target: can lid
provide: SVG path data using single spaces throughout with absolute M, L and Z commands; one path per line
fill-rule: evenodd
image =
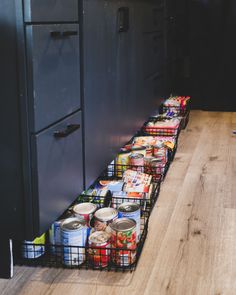
M 110 226 L 113 230 L 118 231 L 126 231 L 131 230 L 136 227 L 136 221 L 132 219 L 126 218 L 120 218 L 112 222 Z
M 92 203 L 86 202 L 87 203 L 82 203 L 78 204 L 73 207 L 73 212 L 79 214 L 90 214 L 94 212 L 97 208 L 97 206 L 96 205 Z
M 110 238 L 110 236 L 107 232 L 103 231 L 97 231 L 93 233 L 89 236 L 89 242 L 96 244 L 100 244 L 99 245 L 106 243 Z
M 102 208 L 95 212 L 95 218 L 99 219 L 101 221 L 107 221 L 111 220 L 118 215 L 117 210 L 113 208 Z
M 63 230 L 70 231 L 74 231 L 79 230 L 84 227 L 85 227 L 86 223 L 84 220 L 81 220 L 75 217 L 73 218 L 68 218 L 63 221 L 61 225 L 61 229 Z
M 136 203 L 129 202 L 125 202 L 123 203 L 118 207 L 118 211 L 121 212 L 134 212 L 139 210 L 140 208 L 140 206 Z

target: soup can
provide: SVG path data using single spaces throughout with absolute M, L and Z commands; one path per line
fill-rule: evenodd
M 129 218 L 135 220 L 136 224 L 136 242 L 138 243 L 140 239 L 140 229 L 141 217 L 141 213 L 140 206 L 136 203 L 129 202 L 125 202 L 118 207 L 118 214 L 119 218 L 125 217 L 123 218 Z
M 136 250 L 137 246 L 136 239 L 136 224 L 135 220 L 127 218 L 120 218 L 116 220 L 111 224 L 111 239 L 112 251 L 111 255 L 113 263 L 119 266 L 123 267 L 132 265 L 136 260 Z M 114 250 L 112 249 L 115 248 Z
M 72 218 L 65 219 L 61 224 L 61 242 L 63 246 L 63 261 L 64 265 L 69 266 L 73 266 L 80 265 L 85 262 L 86 257 L 86 253 L 85 249 L 87 237 L 87 228 L 85 220 L 82 220 L 75 217 L 70 217 Z
M 105 231 L 110 224 L 115 220 L 118 218 L 118 213 L 116 209 L 112 208 L 103 208 L 96 211 L 94 217 L 94 227 L 95 231 Z
M 38 237 L 32 241 L 27 241 L 25 240 L 22 245 L 22 254 L 23 258 L 30 259 L 35 259 L 40 257 L 45 254 L 45 248 L 46 236 L 44 233 L 42 236 Z
M 94 213 L 97 209 L 97 205 L 89 202 L 85 202 L 85 203 L 76 204 L 73 208 L 72 211 L 74 216 L 80 219 L 85 220 L 87 225 L 89 226 L 90 221 L 92 218 Z
M 88 249 L 88 262 L 95 268 L 103 268 L 107 266 L 110 260 L 110 246 L 111 248 L 110 240 L 110 235 L 107 233 L 103 231 L 99 231 L 92 233 L 89 237 L 88 244 L 89 248 Z

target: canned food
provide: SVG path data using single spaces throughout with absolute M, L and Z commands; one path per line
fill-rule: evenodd
M 121 218 L 116 220 L 111 224 L 112 233 L 111 238 L 111 242 L 112 248 L 116 248 L 116 250 L 112 250 L 111 256 L 114 263 L 119 266 L 128 266 L 134 263 L 136 259 L 136 246 L 137 248 L 136 239 L 136 222 L 132 219 L 125 218 Z
M 156 160 L 155 159 L 154 157 L 145 157 L 144 160 L 144 172 L 148 174 L 151 174 L 152 170 L 151 168 L 151 164 L 152 160 Z
M 153 154 L 157 161 L 158 160 L 160 162 L 166 163 L 168 158 L 168 152 L 167 148 L 164 147 L 159 145 L 155 145 L 153 150 Z
M 151 145 L 147 145 L 146 148 L 146 157 L 152 157 L 153 155 L 153 146 Z
M 46 236 L 44 233 L 43 235 L 37 238 L 32 241 L 24 241 L 22 247 L 22 256 L 27 259 L 35 259 L 41 257 L 45 252 L 45 246 Z
M 146 155 L 146 147 L 144 146 L 137 145 L 133 145 L 131 149 L 131 153 L 134 153 L 143 154 L 144 158 Z
M 129 165 L 130 161 L 129 155 L 130 157 L 130 151 L 123 151 L 119 153 L 118 154 L 116 160 L 116 175 L 117 177 L 121 177 L 123 176 L 123 172 L 127 170 L 128 169 L 127 165 Z
M 51 245 L 50 248 L 52 254 L 59 256 L 61 256 L 61 249 L 60 244 L 61 246 L 61 227 L 60 229 L 61 223 L 65 220 L 63 219 L 61 220 L 55 221 L 51 226 L 49 230 L 49 240 Z
M 118 207 L 118 214 L 119 218 L 129 218 L 135 220 L 136 224 L 136 242 L 139 242 L 140 238 L 140 231 L 141 213 L 140 207 L 138 204 L 130 202 L 125 202 Z
M 85 249 L 87 237 L 87 229 L 86 222 L 75 217 L 70 218 L 66 219 L 61 223 L 61 242 L 63 246 L 63 263 L 67 266 L 71 266 L 80 265 L 85 261 L 86 257 Z
M 142 154 L 136 153 L 134 153 L 130 155 L 130 163 L 132 167 L 132 171 L 133 170 L 141 172 L 144 172 L 144 155 Z
M 89 247 L 88 252 L 88 260 L 90 264 L 92 264 L 93 267 L 98 268 L 103 268 L 107 266 L 110 260 L 110 249 L 107 249 L 111 247 L 110 240 L 110 235 L 107 233 L 103 231 L 98 231 L 96 232 L 95 232 L 90 235 L 88 243 Z
M 94 227 L 95 231 L 106 231 L 107 227 L 115 220 L 118 218 L 118 213 L 116 209 L 112 208 L 103 208 L 96 211 L 94 216 L 95 218 L 94 223 Z
M 89 223 L 92 218 L 94 213 L 97 209 L 97 205 L 94 204 L 89 202 L 85 202 L 87 203 L 82 203 L 78 204 L 73 207 L 73 215 L 78 218 L 86 221 L 86 224 L 89 225 Z

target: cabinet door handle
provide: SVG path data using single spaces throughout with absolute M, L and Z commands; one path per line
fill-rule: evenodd
M 55 131 L 54 133 L 54 137 L 59 138 L 64 138 L 68 136 L 77 130 L 80 129 L 80 124 L 71 124 L 67 126 L 65 130 Z
M 62 34 L 62 36 L 67 37 L 71 36 L 75 36 L 79 34 L 78 33 L 77 31 L 64 31 Z

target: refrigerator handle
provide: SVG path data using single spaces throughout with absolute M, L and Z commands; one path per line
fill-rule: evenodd
M 127 7 L 120 7 L 118 10 L 118 31 L 121 32 L 127 32 L 129 29 L 129 8 Z

